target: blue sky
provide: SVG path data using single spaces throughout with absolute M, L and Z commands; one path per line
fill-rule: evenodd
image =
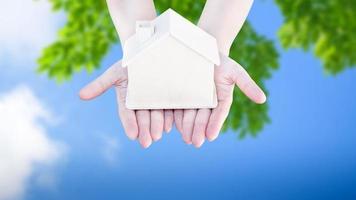
M 185 145 L 177 131 L 173 130 L 170 134 L 164 135 L 163 139 L 146 150 L 142 149 L 138 144 L 127 139 L 117 117 L 114 91 L 110 91 L 94 101 L 84 103 L 78 99 L 77 92 L 82 86 L 97 76 L 109 65 L 123 56 L 119 45 L 115 46 L 103 61 L 101 69 L 90 75 L 84 72 L 75 75 L 71 81 L 60 85 L 42 75 L 34 73 L 35 66 L 34 58 L 17 51 L 4 50 L 6 56 L 0 57 L 0 105 L 10 106 L 4 99 L 15 96 L 8 93 L 22 94 L 16 100 L 29 94 L 40 107 L 49 112 L 50 117 L 42 115 L 40 111 L 33 111 L 36 123 L 33 130 L 40 131 L 44 138 L 37 146 L 42 145 L 45 152 L 39 160 L 36 151 L 28 162 L 31 167 L 27 174 L 15 184 L 22 188 L 21 194 L 14 194 L 17 198 L 33 200 L 46 199 L 193 199 L 201 198 L 216 199 L 356 199 L 356 95 L 354 91 L 355 69 L 348 70 L 335 77 L 324 74 L 321 62 L 310 53 L 299 50 L 284 51 L 278 46 L 281 53 L 280 68 L 267 83 L 269 92 L 268 101 L 272 123 L 266 126 L 257 138 L 248 138 L 238 141 L 235 132 L 229 131 L 212 143 L 207 143 L 200 149 Z M 256 1 L 248 18 L 257 31 L 276 41 L 276 32 L 283 21 L 277 7 L 270 1 Z M 29 119 L 16 118 L 12 125 L 14 127 Z M 24 152 L 23 148 L 19 148 L 12 156 L 18 157 L 17 152 Z M 24 132 L 19 141 L 31 136 Z M 0 158 L 0 165 L 9 162 L 5 159 Z M 0 182 L 0 187 L 9 184 Z M 55 33 L 49 32 L 49 39 Z M 9 171 L 10 180 L 14 176 Z M 28 148 L 34 148 L 32 143 Z

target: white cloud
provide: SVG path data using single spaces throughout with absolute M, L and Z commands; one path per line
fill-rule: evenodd
M 45 107 L 27 86 L 20 86 L 7 93 L 0 94 L 0 199 L 11 199 L 20 198 L 24 193 L 26 189 L 26 183 L 35 171 L 35 166 L 50 167 L 62 156 L 62 147 L 48 137 L 46 129 L 43 124 L 47 122 L 51 122 L 53 118 L 51 113 Z
M 59 25 L 64 19 L 63 13 L 53 13 L 51 10 L 51 6 L 49 2 L 45 0 L 10 0 L 8 1 L 2 1 L 0 8 L 0 61 L 7 60 L 10 62 L 17 62 L 25 63 L 29 61 L 34 61 L 39 55 L 41 49 L 55 39 Z
M 118 159 L 120 147 L 118 139 L 115 137 L 102 135 L 102 154 L 105 160 L 108 164 L 110 166 L 116 166 L 118 163 Z

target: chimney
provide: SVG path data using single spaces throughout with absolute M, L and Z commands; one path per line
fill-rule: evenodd
M 151 38 L 154 33 L 154 25 L 150 22 L 152 21 L 137 21 L 136 24 L 136 34 L 139 39 L 140 42 L 142 43 L 146 41 Z

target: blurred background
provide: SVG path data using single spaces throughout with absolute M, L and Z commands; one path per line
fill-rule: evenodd
M 184 143 L 175 129 L 145 151 L 138 143 L 127 139 L 118 118 L 114 92 L 110 91 L 92 102 L 81 102 L 77 94 L 80 88 L 101 73 L 109 66 L 122 57 L 122 51 L 104 1 L 40 0 L 3 0 L 0 5 L 0 199 L 22 199 L 26 200 L 55 199 L 258 199 L 356 199 L 356 95 L 355 88 L 356 68 L 356 2 L 352 0 L 255 0 L 247 22 L 231 48 L 231 56 L 243 65 L 257 82 L 269 93 L 266 105 L 256 105 L 250 102 L 236 89 L 234 102 L 223 133 L 212 143 L 206 142 L 200 150 Z M 192 21 L 197 22 L 205 0 L 155 0 L 158 13 L 171 7 Z

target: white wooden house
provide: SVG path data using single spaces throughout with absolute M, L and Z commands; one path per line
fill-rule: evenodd
M 171 9 L 169 9 L 152 21 L 138 21 L 136 25 L 136 33 L 125 42 L 123 49 L 123 66 L 128 68 L 128 86 L 126 102 L 126 106 L 130 109 L 167 109 L 190 108 L 211 108 L 216 107 L 217 103 L 216 93 L 214 81 L 214 66 L 220 64 L 218 49 L 216 39 Z

